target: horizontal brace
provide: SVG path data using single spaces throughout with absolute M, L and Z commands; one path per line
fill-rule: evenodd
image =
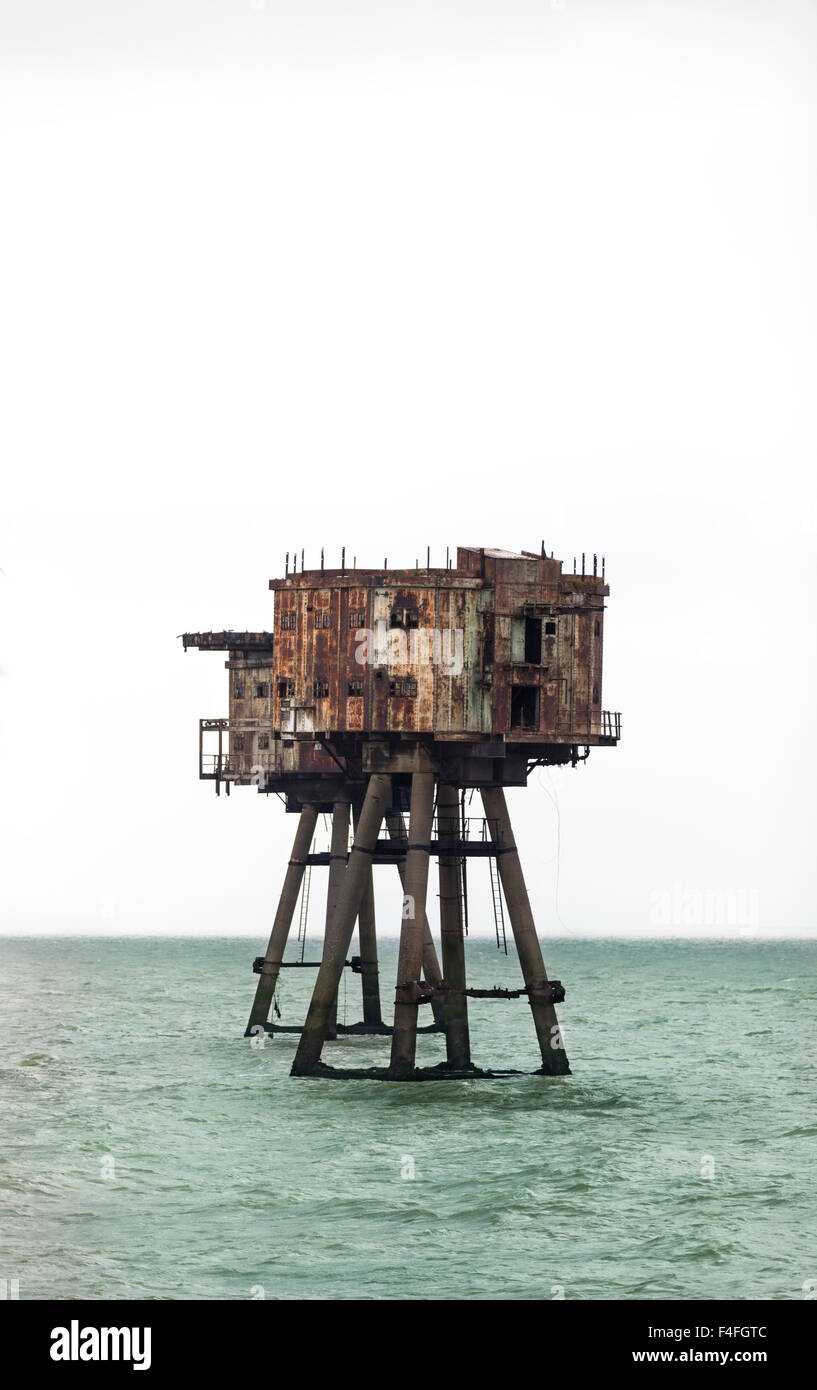
M 516 852 L 516 846 L 498 847 L 492 842 L 478 842 L 466 841 L 442 845 L 434 840 L 428 845 L 408 845 L 404 842 L 379 841 L 374 849 L 366 849 L 356 846 L 360 852 L 371 855 L 374 864 L 399 864 L 404 862 L 407 849 L 421 850 L 437 858 L 497 858 L 503 855 Z M 314 866 L 327 866 L 334 857 L 341 859 L 348 856 L 331 856 L 328 851 L 308 853 L 303 860 L 291 862 Z
M 564 1000 L 566 992 L 560 980 L 534 982 L 530 987 L 523 987 L 517 990 L 509 990 L 496 987 L 489 989 L 476 989 L 472 988 L 456 989 L 449 986 L 443 981 L 434 986 L 425 981 L 412 981 L 400 983 L 396 986 L 396 1003 L 420 1004 L 429 1003 L 435 997 L 463 996 L 482 999 L 514 999 L 526 996 L 532 1001 L 550 1003 L 558 1003 Z
M 253 973 L 261 975 L 270 975 L 273 971 L 265 970 L 264 966 L 271 966 L 276 969 L 289 968 L 320 968 L 322 961 L 267 961 L 265 957 L 256 957 L 253 962 Z M 354 968 L 354 962 L 357 958 L 350 960 L 345 960 L 342 966 Z

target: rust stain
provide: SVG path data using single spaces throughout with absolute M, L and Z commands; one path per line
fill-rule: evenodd
M 276 600 L 273 632 L 221 632 L 184 634 L 183 646 L 229 652 L 229 718 L 202 721 L 202 775 L 246 783 L 265 778 L 265 789 L 285 789 L 293 777 L 337 776 L 341 767 L 356 775 L 362 765 L 365 740 L 421 741 L 433 757 L 468 754 L 468 747 L 490 737 L 516 768 L 520 758 L 558 762 L 574 757 L 579 746 L 617 742 L 620 718 L 602 711 L 603 619 L 608 586 L 597 574 L 564 574 L 562 562 L 545 555 L 460 547 L 453 569 L 304 571 L 269 581 Z

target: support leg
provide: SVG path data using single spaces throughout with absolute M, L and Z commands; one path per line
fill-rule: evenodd
M 438 790 L 438 836 L 440 843 L 439 870 L 442 959 L 444 978 L 453 991 L 465 991 L 466 977 L 459 862 L 453 847 L 460 834 L 459 796 L 456 787 L 441 783 Z M 456 992 L 445 998 L 445 1020 L 447 1059 L 450 1066 L 458 1068 L 467 1067 L 471 1063 L 467 1005 L 465 993 Z M 445 853 L 445 841 L 451 842 L 452 847 L 449 853 Z
M 404 912 L 399 948 L 397 990 L 391 1053 L 390 1076 L 399 1079 L 411 1075 L 415 1068 L 418 1003 L 411 995 L 419 980 L 423 957 L 423 920 L 425 912 L 430 853 L 429 848 L 432 827 L 435 777 L 433 773 L 414 773 L 412 777 L 409 835 L 406 856 L 404 885 L 407 908 Z
M 358 916 L 358 925 L 360 946 L 363 1022 L 368 1025 L 382 1025 L 382 1019 L 379 986 L 379 973 L 376 936 L 375 904 L 372 869 L 370 865 Z
M 422 971 L 424 977 L 428 983 L 435 986 L 441 983 L 443 978 L 425 908 L 422 915 L 423 947 Z M 385 817 L 391 840 L 405 845 L 407 841 L 406 830 L 401 811 L 389 811 Z M 431 1003 L 432 1013 L 435 1023 L 441 1031 L 445 1027 L 445 1006 L 441 997 L 434 997 Z M 405 865 L 399 864 L 398 871 L 404 893 L 406 892 Z
M 249 1036 L 266 1023 L 277 981 L 305 868 L 304 859 L 310 848 L 317 818 L 317 808 L 307 805 L 302 809 L 265 957 L 245 1035 Z
M 390 795 L 390 776 L 376 773 L 370 777 L 352 849 L 344 876 L 337 907 L 326 934 L 322 961 L 317 976 L 309 1009 L 292 1068 L 292 1075 L 310 1075 L 318 1071 L 326 1028 L 333 1002 L 336 996 L 344 961 L 352 938 L 355 921 L 365 889 L 375 844 Z
M 333 805 L 330 857 L 324 939 L 324 953 L 331 922 L 338 903 L 347 863 L 350 811 L 349 801 L 336 801 Z M 336 991 L 327 1026 L 326 1039 L 333 1039 L 337 1037 L 337 991 Z
M 547 976 L 504 794 L 503 788 L 484 788 L 481 793 L 486 815 L 490 821 L 491 835 L 497 846 L 497 865 L 509 912 L 515 942 L 526 986 L 531 992 L 528 997 L 542 1057 L 542 1071 L 547 1074 L 564 1075 L 570 1071 L 554 1005 L 541 992 L 537 997 L 537 991 L 547 984 Z
M 358 927 L 360 946 L 363 1023 L 372 1026 L 382 1026 L 382 1016 L 379 986 L 379 971 L 376 934 L 374 886 L 371 865 L 358 916 Z M 354 813 L 354 823 L 357 830 L 361 808 L 357 807 Z

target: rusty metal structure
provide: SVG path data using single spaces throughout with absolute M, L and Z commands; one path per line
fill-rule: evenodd
M 503 789 L 524 786 L 533 767 L 583 762 L 592 746 L 617 744 L 621 718 L 601 704 L 604 611 L 609 589 L 596 556 L 567 573 L 543 545 L 538 553 L 461 546 L 443 568 L 392 569 L 347 567 L 344 550 L 340 569 L 315 569 L 286 565 L 284 578 L 269 580 L 275 596 L 273 631 L 186 633 L 183 648 L 225 651 L 229 676 L 229 715 L 200 720 L 199 773 L 220 791 L 243 785 L 281 796 L 299 821 L 266 953 L 253 964 L 259 978 L 246 1032 L 280 1031 L 269 1017 L 296 909 L 315 864 L 329 868 L 323 948 L 317 974 L 292 1069 L 293 1076 L 362 1076 L 401 1080 L 502 1074 L 478 1070 L 471 1061 L 468 998 L 527 997 L 546 1076 L 570 1072 L 555 1009 L 565 990 L 546 973 Z M 506 908 L 524 978 L 518 991 L 471 988 L 466 978 L 467 864 L 470 856 L 488 857 L 498 942 Z M 384 864 L 398 867 L 404 891 L 393 1023 L 382 1020 L 372 869 Z M 322 1063 L 323 1043 L 341 1032 L 383 1034 L 392 1040 L 388 1067 L 338 1071 Z M 432 1069 L 415 1065 L 420 1008 L 427 1004 L 433 1021 L 425 1030 L 445 1031 L 446 1062 Z M 345 1030 L 337 1021 L 338 984 L 346 967 L 361 975 L 363 1020 Z M 439 859 L 440 960 L 426 916 L 430 857 Z M 320 813 L 332 816 L 331 849 L 316 854 L 312 838 Z M 485 817 L 467 815 L 465 794 L 479 791 Z M 348 959 L 357 921 L 360 955 Z

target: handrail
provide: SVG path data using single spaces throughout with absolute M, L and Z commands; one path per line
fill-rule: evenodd
M 618 740 L 621 735 L 621 714 L 617 711 L 604 710 L 602 713 L 602 736 L 608 737 L 612 737 Z

